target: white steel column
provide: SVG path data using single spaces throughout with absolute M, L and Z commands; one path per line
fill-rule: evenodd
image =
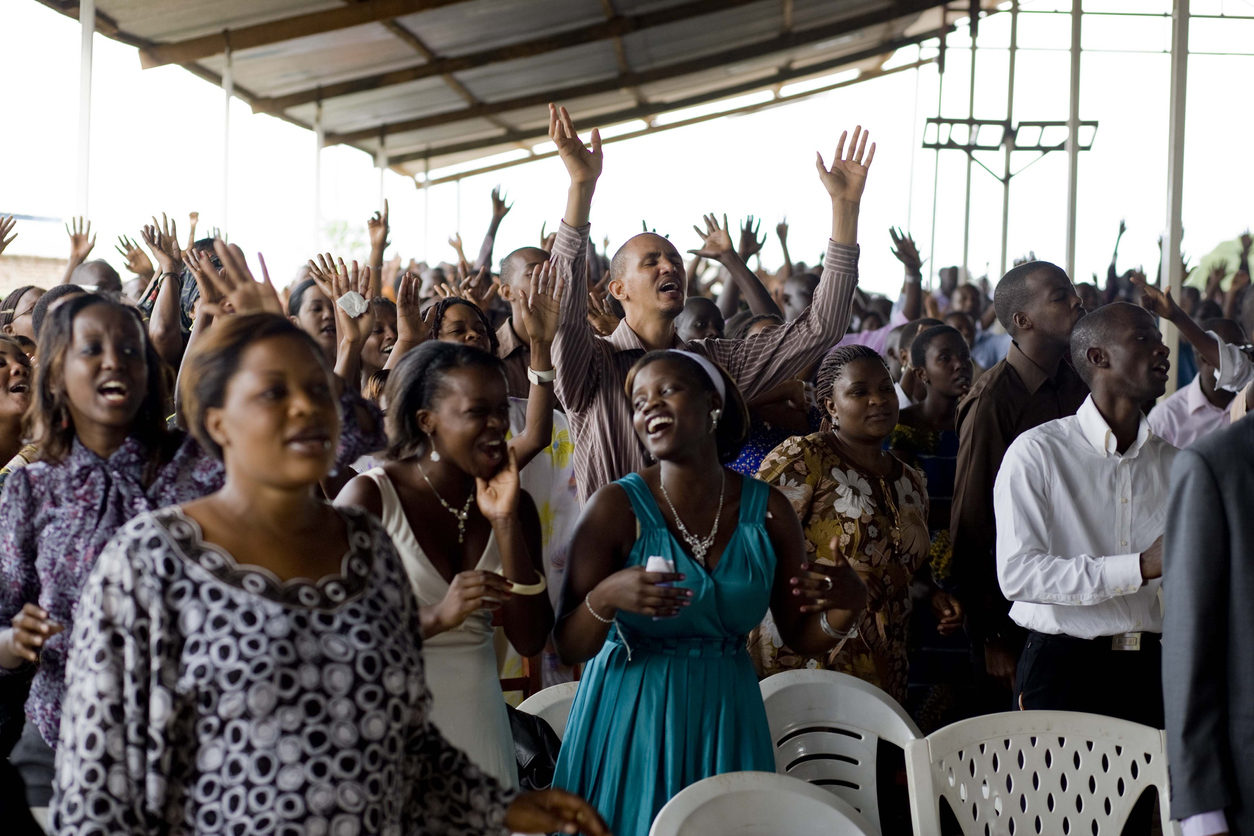
M 1068 164 L 1067 218 L 1066 225 L 1066 271 L 1069 276 L 1075 278 L 1075 264 L 1078 194 L 1079 109 L 1081 49 L 1082 0 L 1072 0 L 1070 59 L 1070 83 L 1067 150 Z
M 962 266 L 967 279 L 970 280 L 969 259 L 969 251 L 971 204 L 971 188 L 973 161 L 972 152 L 968 151 L 966 165 L 963 236 Z M 968 22 L 971 39 L 970 56 L 969 104 L 968 117 L 973 120 L 975 99 L 978 16 L 974 13 Z M 976 134 L 974 126 L 968 126 L 967 140 L 969 144 L 973 144 Z
M 936 273 L 937 266 L 935 257 L 936 249 L 936 220 L 938 200 L 939 170 L 939 146 L 934 152 L 933 187 L 931 214 L 931 228 L 929 238 L 929 253 L 926 286 L 929 293 L 934 289 L 933 277 Z M 943 95 L 943 86 L 946 52 L 946 35 L 943 31 L 940 39 L 938 59 L 936 63 L 938 73 L 937 80 L 937 98 L 936 117 L 940 117 L 942 113 Z M 946 22 L 944 18 L 944 7 L 942 7 L 942 24 Z
M 1184 181 L 1184 158 L 1188 52 L 1189 0 L 1174 0 L 1173 13 L 1169 115 L 1169 162 L 1167 188 L 1168 200 L 1163 262 L 1163 274 L 1160 278 L 1161 286 L 1169 287 L 1175 298 L 1179 299 L 1183 280 L 1180 253 L 1182 234 L 1182 196 Z M 1178 358 L 1179 332 L 1170 322 L 1162 321 L 1161 326 L 1174 363 Z M 1166 394 L 1171 394 L 1176 388 L 1177 376 L 1174 372 L 1168 378 Z
M 323 124 L 323 106 L 320 100 L 316 106 L 314 125 L 315 142 L 314 165 L 314 195 L 313 218 L 313 251 L 320 251 L 320 235 L 322 223 L 321 207 L 322 203 L 322 150 L 325 144 L 325 128 Z
M 1013 135 L 1008 132 L 1013 129 L 1013 119 L 1016 63 L 1017 51 L 1017 32 L 1019 8 L 1018 0 L 1012 0 L 1010 12 L 1011 17 L 1008 59 L 1008 82 L 1006 117 L 1008 129 L 1004 154 L 1003 179 L 1003 197 L 999 278 L 1006 273 L 1009 262 L 1008 251 L 1008 230 L 1011 180 L 1011 164 Z
M 231 102 L 234 88 L 233 83 L 232 53 L 229 44 L 224 52 L 224 68 L 222 76 L 222 86 L 224 93 L 223 152 L 221 201 L 222 201 L 220 226 L 224 235 L 229 235 L 229 190 L 231 140 L 230 121 Z
M 79 117 L 78 122 L 78 151 L 76 201 L 76 211 L 83 216 L 88 216 L 89 209 L 90 132 L 91 114 L 93 54 L 93 39 L 95 28 L 95 0 L 82 0 L 79 4 L 79 16 L 81 32 Z

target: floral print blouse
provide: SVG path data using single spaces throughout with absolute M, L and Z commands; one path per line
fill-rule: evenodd
M 9 474 L 0 499 L 0 624 L 6 625 L 26 603 L 35 602 L 66 629 L 48 639 L 42 650 L 25 711 L 50 746 L 56 746 L 64 690 L 65 660 L 82 586 L 104 547 L 120 527 L 139 513 L 205 496 L 223 485 L 223 465 L 189 437 L 184 437 L 171 458 L 157 470 L 150 483 L 144 484 L 148 448 L 132 435 L 106 460 L 75 440 L 67 457 L 59 463 L 36 461 Z M 30 664 L 11 671 L 0 668 L 0 676 L 30 675 Z
M 750 653 L 761 677 L 789 669 L 822 667 L 855 675 L 880 687 L 904 704 L 907 684 L 907 633 L 911 604 L 908 590 L 915 574 L 926 560 L 929 547 L 927 492 L 921 473 L 896 459 L 893 477 L 883 478 L 861 472 L 842 455 L 832 432 L 822 432 L 803 437 L 791 437 L 770 453 L 763 462 L 758 477 L 780 489 L 802 520 L 808 559 L 824 565 L 834 563 L 830 543 L 836 537 L 840 554 L 858 571 L 871 573 L 884 586 L 884 601 L 879 613 L 865 612 L 858 626 L 859 634 L 825 659 L 808 659 L 784 645 L 770 614 L 750 638 Z
M 363 512 L 340 508 L 350 544 L 338 574 L 316 580 L 281 580 L 259 567 L 240 565 L 227 552 L 202 540 L 199 526 L 176 507 L 132 519 L 106 547 L 87 581 L 74 630 L 52 808 L 53 831 L 66 836 L 101 833 L 391 834 L 503 835 L 506 807 L 512 796 L 442 737 L 430 722 L 431 698 L 423 676 L 418 609 L 403 567 L 382 525 Z

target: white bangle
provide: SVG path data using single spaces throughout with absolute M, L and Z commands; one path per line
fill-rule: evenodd
M 820 616 L 819 624 L 822 631 L 829 637 L 839 642 L 842 642 L 858 636 L 858 626 L 855 624 L 848 629 L 843 631 L 835 629 L 828 620 L 827 611 L 823 611 Z
M 545 577 L 541 574 L 539 582 L 534 584 L 526 585 L 511 581 L 510 592 L 517 595 L 530 596 L 538 595 L 547 589 L 547 585 Z
M 543 371 L 539 371 L 529 367 L 527 371 L 527 376 L 530 382 L 536 385 L 553 382 L 555 379 L 555 369 L 551 369 Z

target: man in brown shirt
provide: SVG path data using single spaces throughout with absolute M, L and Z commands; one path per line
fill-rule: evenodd
M 1009 604 L 1002 595 L 996 578 L 993 485 L 1007 448 L 1021 433 L 1048 421 L 1075 414 L 1089 392 L 1067 358 L 1070 333 L 1084 311 L 1072 282 L 1062 269 L 1048 262 L 1032 261 L 1014 268 L 997 285 L 994 296 L 997 317 L 1014 340 L 1006 358 L 983 373 L 957 408 L 959 443 L 951 521 L 954 578 L 967 613 L 968 629 L 976 656 L 988 676 L 979 683 L 980 697 L 988 700 L 985 710 L 1009 710 L 1017 659 L 1022 648 L 1023 632 L 1008 618 Z
M 510 305 L 511 315 L 497 330 L 498 348 L 498 357 L 504 362 L 507 380 L 508 394 L 512 397 L 526 399 L 529 395 L 529 380 L 527 374 L 530 363 L 530 339 L 520 307 L 522 300 L 516 288 L 528 286 L 533 271 L 549 259 L 549 253 L 537 247 L 522 247 L 509 254 L 502 262 L 500 278 L 500 297 Z
M 857 223 L 861 198 L 874 148 L 858 128 L 845 154 L 843 134 L 830 170 L 819 157 L 819 174 L 832 202 L 832 237 L 828 245 L 823 275 L 810 308 L 788 325 L 741 340 L 707 339 L 684 345 L 675 333 L 674 321 L 683 309 L 687 284 L 683 258 L 666 238 L 650 233 L 637 234 L 614 255 L 609 290 L 621 303 L 627 316 L 607 339 L 596 335 L 587 321 L 587 294 L 569 291 L 563 297 L 559 329 L 553 345 L 557 396 L 565 407 L 574 435 L 576 480 L 581 503 L 603 485 L 646 466 L 644 452 L 632 425 L 632 409 L 623 389 L 628 369 L 649 350 L 686 347 L 722 364 L 749 401 L 787 379 L 799 376 L 844 335 L 851 317 L 852 296 L 857 284 Z M 561 277 L 582 277 L 588 232 L 587 217 L 602 158 L 598 133 L 593 131 L 591 152 L 584 147 L 565 112 L 551 111 L 550 132 L 571 178 L 567 209 L 551 254 Z M 708 237 L 703 254 L 726 264 L 739 259 L 731 245 L 712 253 Z

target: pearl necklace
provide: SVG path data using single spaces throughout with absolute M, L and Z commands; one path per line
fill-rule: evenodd
M 465 535 L 465 529 L 471 504 L 475 497 L 474 490 L 470 493 L 461 509 L 456 509 L 449 505 L 438 492 L 420 464 L 418 464 L 418 469 L 441 506 L 458 520 L 458 543 L 463 544 Z
M 722 478 L 718 507 L 713 525 L 709 535 L 703 538 L 698 538 L 689 531 L 680 518 L 669 496 L 662 476 L 659 471 L 659 483 L 663 497 L 666 501 L 682 537 L 691 550 L 694 558 L 701 566 L 706 566 L 706 556 L 716 537 L 723 508 L 726 479 L 726 471 L 721 468 Z

